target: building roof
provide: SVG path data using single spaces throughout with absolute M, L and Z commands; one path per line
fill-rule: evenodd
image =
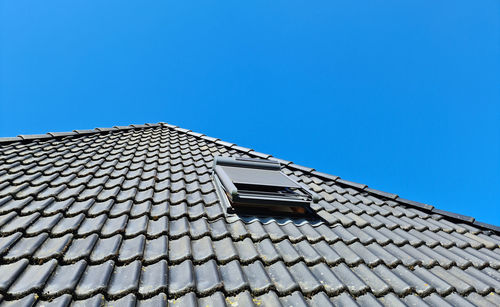
M 301 306 L 356 305 L 377 306 L 432 305 L 437 306 L 500 305 L 500 228 L 374 189 L 242 147 L 171 125 L 161 123 L 0 139 L 0 296 L 2 305 L 30 306 L 35 304 L 65 306 L 70 304 L 85 306 L 120 305 L 157 306 L 168 302 L 174 305 L 227 306 Z M 310 204 L 321 219 L 254 217 L 227 214 L 218 197 L 211 175 L 213 156 L 236 156 L 277 160 L 282 164 L 284 173 L 296 181 L 306 185 L 321 197 L 320 202 Z

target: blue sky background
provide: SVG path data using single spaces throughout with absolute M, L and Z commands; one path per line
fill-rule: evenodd
M 280 157 L 414 200 L 428 203 L 442 209 L 476 217 L 480 221 L 500 225 L 499 193 L 500 189 L 500 2 L 495 0 L 315 1 L 130 1 L 17 1 L 0 2 L 0 136 L 8 136 L 163 121 Z

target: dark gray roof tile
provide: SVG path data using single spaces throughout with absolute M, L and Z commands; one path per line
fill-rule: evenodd
M 349 292 L 353 295 L 357 296 L 362 294 L 369 290 L 369 287 L 350 270 L 345 264 L 342 263 L 337 266 L 333 267 L 332 270 L 337 278 L 346 286 Z
M 48 206 L 44 208 L 43 213 L 45 215 L 50 215 L 55 214 L 59 212 L 63 212 L 67 211 L 67 207 L 68 209 L 74 201 L 73 197 L 62 201 L 56 200 L 53 202 Z
M 435 250 L 430 248 L 425 245 L 423 245 L 417 248 L 417 249 L 428 257 L 432 259 L 434 259 L 443 267 L 448 268 L 451 266 L 456 264 L 454 260 L 447 257 L 450 253 L 446 253 L 447 255 L 443 255 Z M 442 249 L 441 252 L 443 251 Z
M 280 257 L 285 263 L 289 264 L 293 264 L 303 259 L 302 257 L 290 242 L 289 240 L 284 240 L 275 244 L 275 248 L 279 253 Z M 240 254 L 240 258 L 244 258 L 241 256 Z M 251 239 L 247 239 L 245 240 L 249 240 Z
M 356 303 L 360 306 L 365 307 L 370 307 L 374 306 L 379 307 L 383 307 L 383 305 L 377 299 L 374 295 L 370 293 L 366 293 L 356 298 Z
M 92 296 L 98 292 L 107 289 L 108 283 L 113 271 L 114 265 L 113 261 L 110 260 L 99 265 L 88 265 L 77 286 L 75 290 L 75 294 L 80 298 L 87 298 Z
M 147 231 L 147 237 L 152 239 L 153 238 L 159 237 L 159 236 L 167 233 L 169 225 L 168 222 L 167 218 L 164 216 L 156 220 L 150 220 L 149 223 Z M 174 235 L 173 230 L 171 233 L 172 238 L 173 237 L 177 237 L 181 235 L 181 234 Z
M 134 307 L 136 306 L 137 298 L 134 294 L 129 294 L 125 296 L 117 299 L 108 301 L 108 304 L 111 306 L 124 307 Z
M 117 298 L 122 297 L 128 293 L 132 292 L 137 290 L 142 267 L 140 261 L 137 260 L 127 265 L 121 266 L 115 266 L 114 271 L 111 277 L 107 291 L 108 295 L 113 298 L 113 297 Z
M 230 236 L 229 229 L 228 231 L 225 221 L 222 219 L 220 219 L 209 223 L 209 226 L 211 233 L 212 238 L 216 240 L 227 236 Z
M 107 215 L 105 214 L 101 214 L 101 215 L 94 217 L 88 217 L 84 219 L 82 224 L 78 227 L 77 234 L 80 236 L 86 236 L 92 233 L 94 233 L 99 232 L 102 227 L 105 223 L 107 219 Z
M 36 294 L 31 294 L 19 299 L 15 299 L 10 301 L 8 300 L 2 301 L 2 307 L 30 307 L 34 305 L 37 301 L 38 297 Z
M 145 246 L 145 235 L 141 235 L 135 237 L 131 239 L 127 239 L 122 242 L 118 255 L 118 261 L 123 263 L 127 263 L 137 259 L 141 261 Z
M 396 274 L 402 280 L 412 287 L 412 288 L 418 295 L 425 296 L 434 291 L 434 288 L 425 281 L 421 279 L 417 276 L 411 271 L 405 267 L 400 265 L 394 268 L 393 268 L 392 272 Z
M 244 263 L 248 263 L 253 261 L 258 258 L 259 258 L 260 255 L 250 238 L 245 238 L 244 240 L 236 242 L 234 244 L 238 253 L 239 258 L 240 262 Z M 261 247 L 258 242 L 257 244 L 259 247 L 259 252 Z M 278 248 L 277 244 L 275 248 Z M 289 241 L 288 244 L 290 244 Z
M 432 302 L 426 301 L 425 301 L 421 298 L 419 296 L 413 295 L 408 295 L 403 298 L 402 299 L 406 305 L 404 306 L 443 306 L 441 305 L 430 305 L 428 304 L 433 302 L 431 301 Z
M 92 235 L 78 239 L 74 239 L 71 244 L 66 250 L 63 257 L 63 261 L 67 263 L 71 263 L 79 260 L 84 258 L 88 258 L 93 249 L 93 248 L 99 238 L 96 234 L 92 234 Z
M 323 287 L 321 283 L 313 274 L 303 262 L 299 262 L 289 268 L 291 274 L 296 282 L 299 286 L 301 290 L 305 295 L 309 295 L 321 290 Z
M 484 268 L 483 270 L 479 270 L 473 267 L 469 267 L 464 271 L 476 278 L 485 283 L 490 285 L 494 288 L 497 293 L 499 292 L 498 289 L 500 289 L 500 273 L 494 270 L 490 270 L 489 268 Z
M 35 221 L 40 215 L 40 213 L 34 213 L 24 216 L 20 216 L 18 215 L 13 218 L 8 222 L 0 228 L 0 232 L 3 236 L 11 234 L 25 229 Z
M 120 202 L 113 202 L 111 209 L 108 214 L 111 217 L 117 217 L 130 213 L 131 209 L 133 205 L 133 202 L 129 200 L 130 201 Z
M 189 228 L 190 226 L 188 221 L 187 218 L 183 217 L 183 218 L 176 220 L 174 220 L 170 221 L 170 229 L 169 233 L 170 237 L 175 238 L 177 238 L 188 234 L 189 232 Z M 166 221 L 165 216 L 159 220 L 163 219 L 165 223 Z
M 109 259 L 117 257 L 120 246 L 122 242 L 122 235 L 116 235 L 109 238 L 100 238 L 97 242 L 89 258 L 92 263 L 101 263 L 106 261 Z
M 270 236 L 266 231 L 260 222 L 256 221 L 254 221 L 246 225 L 247 230 L 251 237 L 253 241 L 259 241 L 263 239 L 263 238 L 270 237 Z
M 61 258 L 63 254 L 70 244 L 73 236 L 70 234 L 66 234 L 65 236 L 57 238 L 49 238 L 43 242 L 43 243 L 37 250 L 34 254 L 32 258 L 36 261 L 40 263 L 52 258 Z
M 103 227 L 101 228 L 100 232 L 101 236 L 106 237 L 108 237 L 118 233 L 123 233 L 126 227 L 128 219 L 128 216 L 124 215 L 114 218 L 107 218 L 105 223 Z
M 4 214 L 8 213 L 12 211 L 18 211 L 18 212 L 24 209 L 33 199 L 32 197 L 28 197 L 23 199 L 14 199 L 13 200 L 11 196 L 5 196 L 3 200 L 0 201 L 2 203 L 0 207 L 0 214 Z
M 292 294 L 284 296 L 280 298 L 282 305 L 287 306 L 298 306 L 296 307 L 302 306 L 307 307 L 308 305 L 305 298 L 304 297 L 299 291 L 296 291 L 292 293 Z
M 168 290 L 169 294 L 175 296 L 173 297 L 178 297 L 190 291 L 195 291 L 195 275 L 193 266 L 191 260 L 187 260 L 177 265 L 170 266 L 168 275 L 169 281 L 169 286 Z
M 372 270 L 386 283 L 391 286 L 394 292 L 399 295 L 405 295 L 409 294 L 412 290 L 411 286 L 404 280 L 399 277 L 392 271 L 383 265 L 379 265 Z
M 53 227 L 51 231 L 51 235 L 56 236 L 61 236 L 67 233 L 76 232 L 82 222 L 84 221 L 85 217 L 83 213 L 74 216 L 68 217 L 64 217 Z
M 25 206 L 21 209 L 20 213 L 24 215 L 25 215 L 38 212 L 49 206 L 54 200 L 54 199 L 55 198 L 51 197 L 46 199 L 40 200 L 34 200 L 30 202 Z M 10 215 L 5 215 L 1 218 L 8 216 Z M 1 221 L 0 224 L 2 224 Z
M 190 236 L 194 239 L 200 238 L 207 235 L 210 235 L 210 231 L 208 223 L 206 219 L 201 218 L 189 223 L 189 232 Z M 179 220 L 182 229 L 181 234 L 184 234 L 183 229 L 184 231 L 184 224 L 187 220 L 186 219 L 183 219 Z M 176 222 L 175 227 L 179 226 Z
M 398 296 L 393 293 L 390 293 L 380 298 L 379 299 L 380 302 L 385 306 L 403 307 L 407 306 Z M 408 295 L 407 298 L 409 297 Z
M 0 291 L 5 292 L 9 287 L 19 276 L 24 270 L 28 266 L 29 262 L 27 259 L 22 259 L 18 261 L 8 264 L 3 264 L 0 268 Z
M 136 236 L 140 234 L 146 234 L 149 221 L 149 218 L 146 216 L 142 216 L 138 218 L 129 219 L 127 223 L 127 225 L 125 229 L 125 236 L 128 237 L 132 237 Z
M 169 241 L 169 263 L 179 263 L 191 257 L 192 253 L 191 244 L 189 236 L 182 236 L 182 237 Z
M 260 256 L 261 260 L 262 261 L 267 264 L 268 263 L 273 263 L 280 259 L 280 255 L 274 246 L 270 239 L 265 239 L 261 241 L 256 243 L 256 248 Z
M 413 272 L 416 275 L 420 278 L 425 281 L 431 286 L 436 289 L 436 290 L 440 295 L 445 296 L 449 294 L 454 290 L 455 290 L 453 286 L 449 284 L 445 281 L 434 274 L 430 271 L 423 268 L 417 266 Z
M 218 270 L 217 265 L 214 260 L 209 260 L 209 261 L 199 265 L 196 265 L 195 268 L 196 288 L 198 293 L 202 296 L 222 288 L 222 281 Z
M 249 287 L 249 285 L 245 278 L 245 276 L 239 263 L 235 260 L 233 260 L 224 265 L 219 267 L 221 277 L 225 291 L 229 294 L 235 293 L 241 290 Z
M 441 267 L 437 266 L 430 270 L 433 274 L 441 279 L 450 285 L 454 287 L 458 293 L 464 295 L 474 291 L 474 287 L 470 285 L 464 281 L 456 277 L 455 275 L 451 274 L 446 270 Z
M 72 203 L 70 207 L 66 210 L 66 214 L 70 216 L 72 216 L 81 213 L 86 213 L 88 209 L 92 207 L 95 201 L 94 199 L 87 199 L 89 200 L 81 201 L 76 201 Z
M 28 265 L 18 278 L 17 278 L 9 289 L 7 293 L 13 296 L 23 296 L 29 293 L 33 293 L 43 288 L 47 280 L 53 271 L 57 264 L 57 260 L 52 260 L 41 265 Z
M 348 265 L 353 266 L 360 264 L 363 261 L 361 257 L 359 256 L 351 249 L 345 244 L 343 242 L 339 241 L 330 246 L 337 252 Z
M 454 305 L 451 305 L 438 295 L 434 293 L 432 293 L 432 294 L 422 299 L 431 306 L 436 306 L 451 307 Z
M 168 266 L 166 261 L 163 260 L 156 263 L 142 268 L 142 272 L 140 280 L 139 289 L 139 293 L 144 296 L 149 297 L 152 295 L 166 290 L 168 285 Z
M 386 294 L 391 291 L 391 286 L 388 285 L 369 268 L 362 264 L 352 268 L 354 272 L 364 283 L 370 287 L 371 292 L 377 296 L 381 296 Z
M 477 291 L 480 295 L 485 295 L 491 292 L 493 289 L 491 285 L 487 284 L 474 276 L 463 270 L 456 267 L 452 267 L 448 272 L 448 273 L 453 275 L 454 276 L 458 279 L 467 284 L 473 285 L 476 292 Z
M 212 242 L 214 251 L 215 251 L 215 256 L 218 262 L 221 263 L 225 263 L 230 261 L 234 259 L 237 259 L 238 255 L 237 251 L 233 244 L 231 239 L 229 238 L 225 238 L 221 240 L 217 240 Z
M 61 265 L 57 267 L 55 271 L 47 282 L 46 286 L 43 290 L 43 294 L 46 296 L 53 297 L 60 295 L 64 293 L 72 293 L 85 269 L 87 264 L 84 260 L 80 260 L 74 264 L 66 265 Z
M 245 266 L 242 266 L 243 272 L 245 273 L 245 277 L 249 284 L 251 289 L 252 293 L 257 295 L 266 292 L 270 289 L 273 285 L 264 267 L 260 261 L 257 261 Z
M 394 267 L 402 262 L 401 260 L 385 250 L 385 248 L 376 243 L 373 243 L 367 246 L 367 247 L 370 251 L 384 262 L 386 266 L 390 267 Z
M 116 186 L 117 187 L 109 188 L 105 188 L 101 189 L 99 193 L 95 196 L 96 199 L 100 201 L 105 201 L 111 199 L 115 199 L 115 198 L 120 192 L 120 187 Z M 97 188 L 93 188 L 96 190 L 100 189 L 99 188 L 98 186 Z
M 58 214 L 46 217 L 41 217 L 36 220 L 32 225 L 25 230 L 26 234 L 31 236 L 39 234 L 43 232 L 48 232 L 54 226 L 58 223 L 63 216 L 60 212 Z
M 499 295 L 495 293 L 489 293 L 491 294 L 485 297 L 485 298 L 494 305 L 498 306 L 499 304 L 500 306 L 500 295 Z
M 198 299 L 198 305 L 201 306 L 222 306 L 226 305 L 225 299 L 223 294 L 221 293 L 223 292 L 215 292 L 209 296 L 202 297 Z
M 336 276 L 328 266 L 323 263 L 318 264 L 310 268 L 311 272 L 313 273 L 315 277 L 322 285 L 324 290 L 330 295 L 336 295 L 345 290 L 346 290 L 346 285 L 342 282 Z
M 53 299 L 49 299 L 45 301 L 40 301 L 39 305 L 42 306 L 46 306 L 50 304 L 50 306 L 59 307 L 65 307 L 70 305 L 72 298 L 73 297 L 69 294 L 62 294 L 62 295 Z
M 13 261 L 17 261 L 18 259 L 25 258 L 29 258 L 43 243 L 48 237 L 48 236 L 45 232 L 34 237 L 25 237 L 18 240 L 16 242 L 13 246 L 11 246 L 7 253 L 3 257 L 3 259 L 9 262 Z
M 114 204 L 113 200 L 110 199 L 110 200 L 94 202 L 92 206 L 88 210 L 86 215 L 90 217 L 94 217 L 104 213 L 107 214 L 113 206 Z

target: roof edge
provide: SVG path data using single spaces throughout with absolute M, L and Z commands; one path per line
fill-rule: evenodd
M 148 123 L 141 125 L 134 124 L 127 126 L 114 126 L 110 128 L 98 128 L 87 130 L 75 130 L 68 132 L 49 132 L 45 134 L 19 135 L 16 137 L 0 137 L 0 144 L 7 144 L 19 142 L 24 143 L 37 140 L 57 139 L 72 136 L 78 136 L 92 134 L 103 134 L 115 131 L 135 130 L 152 127 L 164 127 L 226 147 L 251 155 L 258 158 L 269 159 L 277 161 L 286 166 L 324 179 L 380 197 L 398 202 L 410 207 L 417 208 L 431 214 L 438 214 L 453 221 L 463 222 L 487 231 L 493 231 L 500 234 L 500 226 L 485 223 L 475 220 L 475 218 L 435 208 L 434 206 L 402 198 L 395 194 L 378 190 L 371 188 L 366 185 L 342 179 L 337 176 L 324 173 L 308 167 L 296 164 L 290 161 L 280 159 L 268 154 L 257 152 L 252 149 L 244 147 L 199 133 L 163 122 L 153 124 Z
M 147 123 L 143 125 L 138 125 L 134 124 L 127 126 L 114 126 L 110 128 L 97 128 L 86 130 L 75 130 L 68 132 L 50 132 L 43 134 L 19 135 L 15 137 L 0 137 L 0 144 L 8 144 L 18 142 L 25 142 L 38 140 L 55 139 L 61 138 L 69 136 L 78 136 L 92 134 L 99 134 L 108 133 L 114 131 L 133 130 L 146 128 L 151 127 L 160 127 L 165 123 L 157 123 L 155 124 Z M 177 127 L 176 125 L 171 127 Z

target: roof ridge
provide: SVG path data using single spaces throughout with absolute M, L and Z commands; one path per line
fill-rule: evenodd
M 5 144 L 23 141 L 41 140 L 52 139 L 60 138 L 68 136 L 74 136 L 105 133 L 113 131 L 119 131 L 140 129 L 152 127 L 160 127 L 163 123 L 146 123 L 142 125 L 133 124 L 126 126 L 114 126 L 110 128 L 102 128 L 98 127 L 93 129 L 83 130 L 75 130 L 67 132 L 50 132 L 43 134 L 33 134 L 19 135 L 15 137 L 0 137 L 0 144 Z
M 211 137 L 201 133 L 196 132 L 163 122 L 154 124 L 148 123 L 141 125 L 132 124 L 127 126 L 114 126 L 110 128 L 96 128 L 88 130 L 75 130 L 68 132 L 49 132 L 44 134 L 19 135 L 16 137 L 0 137 L 0 145 L 18 142 L 40 140 L 55 139 L 70 136 L 75 136 L 106 133 L 117 131 L 121 131 L 141 129 L 153 127 L 166 127 L 170 129 L 209 141 L 259 158 L 275 160 L 288 167 L 316 176 L 371 194 L 401 203 L 405 205 L 423 210 L 428 213 L 441 215 L 453 221 L 463 222 L 485 230 L 492 231 L 500 233 L 500 227 L 486 223 L 477 221 L 475 218 L 443 210 L 438 209 L 431 205 L 415 201 L 402 198 L 395 194 L 371 188 L 366 185 L 342 179 L 338 176 L 332 175 L 315 170 L 315 169 L 296 164 L 294 162 L 280 159 L 264 153 L 258 152 L 252 149 L 240 146 L 234 143 L 223 141 L 218 138 Z

